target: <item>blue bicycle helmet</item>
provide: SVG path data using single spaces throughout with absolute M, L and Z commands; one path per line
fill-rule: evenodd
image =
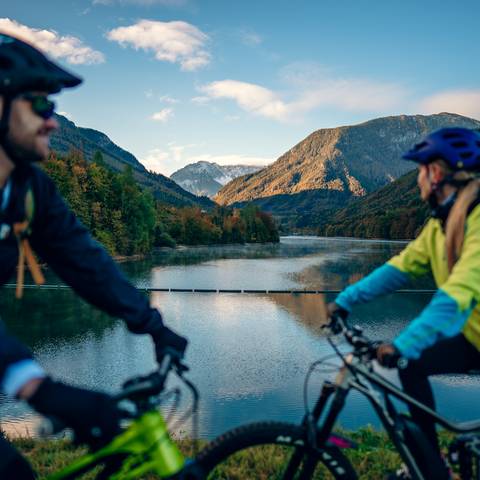
M 422 165 L 426 165 L 437 159 L 443 159 L 453 170 L 480 171 L 480 135 L 477 131 L 465 128 L 443 128 L 432 133 L 425 137 L 423 141 L 417 144 L 410 150 L 403 155 L 403 158 L 414 161 Z

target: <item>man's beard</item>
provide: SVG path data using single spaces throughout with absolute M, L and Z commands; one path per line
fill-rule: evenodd
M 6 138 L 4 139 L 3 144 L 4 149 L 15 165 L 19 167 L 28 165 L 33 162 L 39 162 L 45 159 L 45 156 L 36 151 L 33 147 L 29 148 L 25 148 L 24 146 L 20 145 L 11 138 L 10 134 L 7 134 Z

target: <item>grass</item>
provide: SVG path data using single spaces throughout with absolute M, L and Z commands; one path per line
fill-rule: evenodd
M 395 470 L 402 463 L 391 442 L 384 433 L 369 427 L 365 427 L 353 432 L 339 432 L 358 443 L 358 449 L 343 450 L 362 480 L 371 480 L 382 479 L 387 471 Z M 210 478 L 217 480 L 274 480 L 281 470 L 288 456 L 289 452 L 282 448 L 268 445 L 245 451 L 233 457 L 228 463 L 221 466 Z M 74 447 L 66 440 L 39 440 L 29 439 L 13 439 L 14 444 L 29 460 L 42 479 L 61 469 L 86 452 L 84 448 Z M 179 444 L 182 450 L 187 456 L 192 454 L 192 442 L 187 440 L 180 440 Z M 318 467 L 314 478 L 323 480 L 332 478 L 323 467 Z M 441 432 L 439 439 L 444 449 L 453 436 L 446 432 Z M 95 478 L 95 473 L 85 475 L 82 479 L 89 480 Z M 144 478 L 150 480 L 159 478 L 152 475 Z

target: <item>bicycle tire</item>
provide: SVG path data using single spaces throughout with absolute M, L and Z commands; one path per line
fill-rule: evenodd
M 306 435 L 305 430 L 300 426 L 282 422 L 256 422 L 236 428 L 225 433 L 215 439 L 200 452 L 195 460 L 196 465 L 200 467 L 207 480 L 268 480 L 293 480 L 298 478 L 325 479 L 332 478 L 340 480 L 357 480 L 357 475 L 349 461 L 337 446 L 329 445 L 315 449 L 304 447 Z M 301 476 L 301 470 L 296 470 L 294 474 L 285 474 L 288 465 L 294 453 L 319 464 L 314 472 L 306 477 Z M 260 454 L 251 450 L 263 446 Z M 238 452 L 242 452 L 240 457 L 235 456 Z

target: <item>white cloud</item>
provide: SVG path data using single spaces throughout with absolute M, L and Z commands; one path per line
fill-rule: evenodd
M 151 117 L 152 120 L 157 121 L 164 123 L 166 123 L 170 117 L 171 118 L 173 115 L 173 109 L 169 108 L 164 108 L 158 112 L 154 113 Z
M 288 111 L 287 105 L 273 92 L 261 86 L 249 83 L 233 80 L 225 80 L 213 82 L 200 88 L 201 92 L 214 99 L 233 99 L 243 109 L 249 112 L 278 120 L 286 119 Z
M 142 159 L 141 158 L 141 162 L 147 170 L 153 171 L 159 173 L 163 173 L 165 170 L 165 162 L 169 157 L 169 153 L 161 150 L 162 149 L 154 149 L 149 151 L 147 155 Z
M 159 97 L 159 99 L 160 101 L 168 104 L 175 104 L 179 103 L 179 100 L 168 95 L 163 95 Z
M 445 112 L 455 113 L 478 119 L 480 119 L 480 90 L 451 90 L 435 94 L 424 99 L 420 104 L 420 111 L 427 114 Z
M 212 99 L 230 99 L 235 101 L 239 107 L 250 113 L 281 121 L 293 121 L 297 120 L 310 111 L 320 108 L 334 108 L 350 111 L 364 111 L 379 114 L 384 113 L 398 105 L 407 97 L 407 91 L 399 85 L 390 83 L 385 83 L 358 78 L 343 78 L 334 75 L 331 71 L 316 66 L 299 64 L 282 72 L 283 79 L 288 85 L 286 92 L 279 93 L 259 85 L 230 79 L 210 83 L 199 88 L 200 92 Z
M 0 18 L 0 31 L 7 34 L 17 37 L 31 44 L 55 58 L 62 58 L 71 64 L 97 64 L 105 62 L 104 54 L 84 44 L 79 38 L 72 36 L 61 36 L 55 30 L 37 29 L 29 27 L 9 18 Z
M 140 160 L 142 164 L 148 169 L 168 176 L 179 169 L 189 164 L 201 161 L 215 162 L 220 165 L 233 165 L 237 164 L 250 165 L 265 165 L 274 161 L 273 158 L 251 156 L 240 154 L 215 155 L 206 153 L 202 154 L 194 155 L 188 153 L 193 148 L 206 148 L 202 145 L 195 144 L 179 145 L 175 143 L 169 143 L 165 149 L 154 149 L 148 152 L 146 156 Z
M 191 102 L 196 104 L 199 105 L 204 105 L 210 102 L 210 98 L 207 96 L 196 96 L 191 99 Z
M 366 111 L 382 113 L 400 104 L 408 95 L 407 89 L 398 84 L 373 80 L 365 78 L 345 77 L 339 75 L 332 69 L 313 62 L 295 62 L 282 69 L 281 76 L 284 80 L 296 94 L 296 98 L 289 106 L 292 113 L 300 113 L 321 107 L 333 107 L 348 111 Z
M 263 42 L 263 38 L 257 33 L 253 31 L 249 30 L 240 30 L 239 34 L 240 34 L 241 41 L 246 45 L 251 47 L 255 47 L 259 45 Z
M 186 22 L 180 21 L 163 22 L 148 20 L 141 20 L 134 24 L 126 27 L 120 27 L 112 30 L 106 35 L 109 40 L 116 41 L 123 47 L 131 46 L 137 50 L 152 51 L 157 60 L 180 64 L 182 70 L 193 71 L 208 65 L 210 61 L 210 55 L 204 47 L 210 38 L 196 27 Z

